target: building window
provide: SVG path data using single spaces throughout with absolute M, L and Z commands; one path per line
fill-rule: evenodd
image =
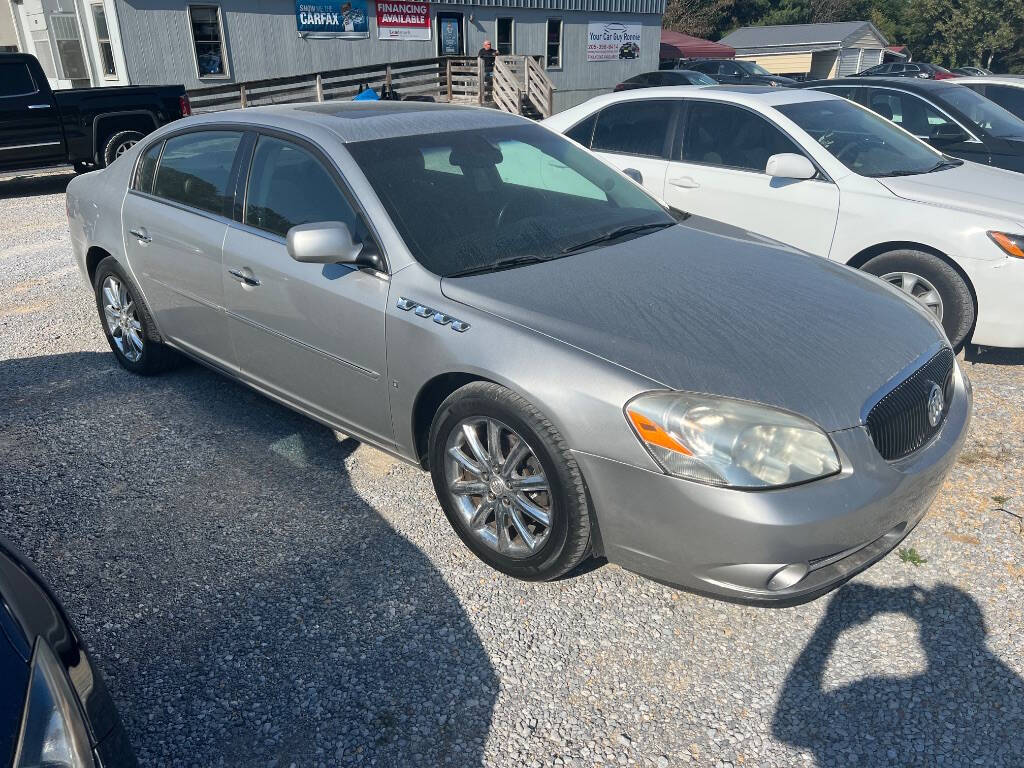
M 548 19 L 547 24 L 546 67 L 550 69 L 553 68 L 561 68 L 562 64 L 562 19 Z
M 78 31 L 77 18 L 74 13 L 53 13 L 50 17 L 53 38 L 57 52 L 61 78 L 71 80 L 76 87 L 80 85 L 89 86 L 89 72 L 86 64 Z
M 107 79 L 116 79 L 117 75 L 112 46 L 105 17 L 105 10 L 102 2 L 91 5 L 102 74 Z
M 223 31 L 219 6 L 191 5 L 189 9 L 190 22 L 199 78 L 208 77 L 226 77 L 227 73 Z
M 498 55 L 510 55 L 514 53 L 513 32 L 513 18 L 498 18 L 496 24 L 496 47 Z

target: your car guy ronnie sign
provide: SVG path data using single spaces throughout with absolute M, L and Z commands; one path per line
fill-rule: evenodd
M 616 22 L 599 22 L 589 22 L 588 30 L 587 61 L 602 61 L 638 58 L 640 53 L 641 25 Z
M 369 34 L 369 27 L 367 7 L 367 0 L 322 0 L 318 2 L 308 2 L 304 0 L 296 0 L 296 18 L 297 28 L 300 36 L 314 38 L 367 38 Z

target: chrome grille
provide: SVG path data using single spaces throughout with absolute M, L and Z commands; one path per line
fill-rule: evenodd
M 952 351 L 947 348 L 942 350 L 888 393 L 871 408 L 866 420 L 866 426 L 877 449 L 884 459 L 892 461 L 905 457 L 925 445 L 940 429 L 945 419 L 953 394 L 954 357 Z M 938 423 L 933 427 L 930 423 L 928 413 L 929 396 L 934 383 L 942 389 L 945 403 Z

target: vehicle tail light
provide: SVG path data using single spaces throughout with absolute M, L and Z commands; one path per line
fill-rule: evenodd
M 192 116 L 192 111 L 189 98 L 186 94 L 179 97 L 179 105 L 182 118 L 183 117 Z
M 938 72 L 934 74 L 934 79 L 939 80 L 948 79 L 952 79 L 957 77 L 957 75 L 953 73 L 946 73 Z
M 625 90 L 626 90 L 625 84 L 624 83 L 620 83 L 616 85 L 615 84 L 613 91 L 615 92 L 619 92 Z

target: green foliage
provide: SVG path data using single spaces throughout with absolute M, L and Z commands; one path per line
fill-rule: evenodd
M 1024 0 L 668 0 L 664 26 L 714 41 L 740 26 L 858 20 L 870 20 L 894 44 L 908 45 L 915 59 L 945 66 L 980 65 L 997 71 L 1024 72 Z
M 898 553 L 902 562 L 911 564 L 917 567 L 928 562 L 927 559 L 922 557 L 916 550 L 917 549 L 910 547 L 912 548 L 900 548 Z

